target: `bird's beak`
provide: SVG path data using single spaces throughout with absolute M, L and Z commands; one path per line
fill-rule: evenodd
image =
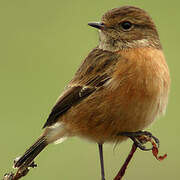
M 98 29 L 102 29 L 101 30 L 105 28 L 105 27 L 104 23 L 100 22 L 92 22 L 88 23 L 88 25 Z

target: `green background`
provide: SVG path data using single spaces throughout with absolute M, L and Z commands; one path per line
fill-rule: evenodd
M 98 44 L 98 34 L 96 30 L 87 26 L 88 21 L 99 21 L 102 14 L 113 7 L 118 7 L 124 5 L 136 5 L 147 10 L 153 18 L 158 28 L 161 40 L 170 70 L 172 82 L 169 103 L 166 116 L 160 118 L 148 129 L 161 140 L 161 144 L 160 153 L 168 153 L 168 158 L 162 162 L 158 162 L 152 155 L 151 152 L 137 152 L 129 167 L 124 179 L 133 180 L 145 179 L 150 180 L 154 179 L 173 180 L 180 179 L 180 159 L 179 155 L 180 141 L 178 138 L 180 134 L 179 108 L 180 88 L 180 53 L 179 44 L 180 38 L 179 34 L 180 30 L 180 0 L 165 1 L 149 0 L 151 1 L 119 0 L 68 0 L 64 1 L 60 0 L 0 0 L 0 124 L 0 176 L 7 172 L 12 171 L 12 160 L 24 152 L 42 132 L 41 128 L 45 121 L 55 101 L 73 75 L 80 63 L 90 50 Z M 72 138 L 57 146 L 51 145 L 38 157 L 36 161 L 39 167 L 31 171 L 25 178 L 26 180 L 39 179 L 48 180 L 53 179 L 100 180 L 100 170 L 98 153 L 96 144 L 79 138 Z M 104 149 L 105 153 L 105 167 L 107 180 L 112 179 L 122 164 L 130 149 L 132 143 L 128 141 L 119 145 L 113 150 L 114 145 L 106 145 Z

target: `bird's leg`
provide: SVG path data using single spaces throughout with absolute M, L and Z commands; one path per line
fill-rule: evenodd
M 104 180 L 105 180 L 105 174 L 104 169 L 104 165 L 103 152 L 103 144 L 98 144 L 99 152 L 100 159 L 101 171 L 101 179 Z

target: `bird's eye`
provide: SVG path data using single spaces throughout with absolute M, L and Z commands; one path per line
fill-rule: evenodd
M 128 21 L 125 21 L 120 23 L 121 28 L 125 31 L 127 31 L 131 29 L 133 25 L 132 23 Z

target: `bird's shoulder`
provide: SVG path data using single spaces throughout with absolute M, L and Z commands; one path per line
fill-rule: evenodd
M 86 85 L 90 81 L 94 78 L 98 78 L 97 77 L 106 75 L 111 76 L 113 72 L 114 68 L 114 67 L 116 64 L 120 59 L 120 55 L 117 53 L 100 49 L 101 48 L 96 47 L 91 51 L 82 63 L 75 74 L 74 78 L 71 80 L 70 84 L 73 83 L 78 83 Z

